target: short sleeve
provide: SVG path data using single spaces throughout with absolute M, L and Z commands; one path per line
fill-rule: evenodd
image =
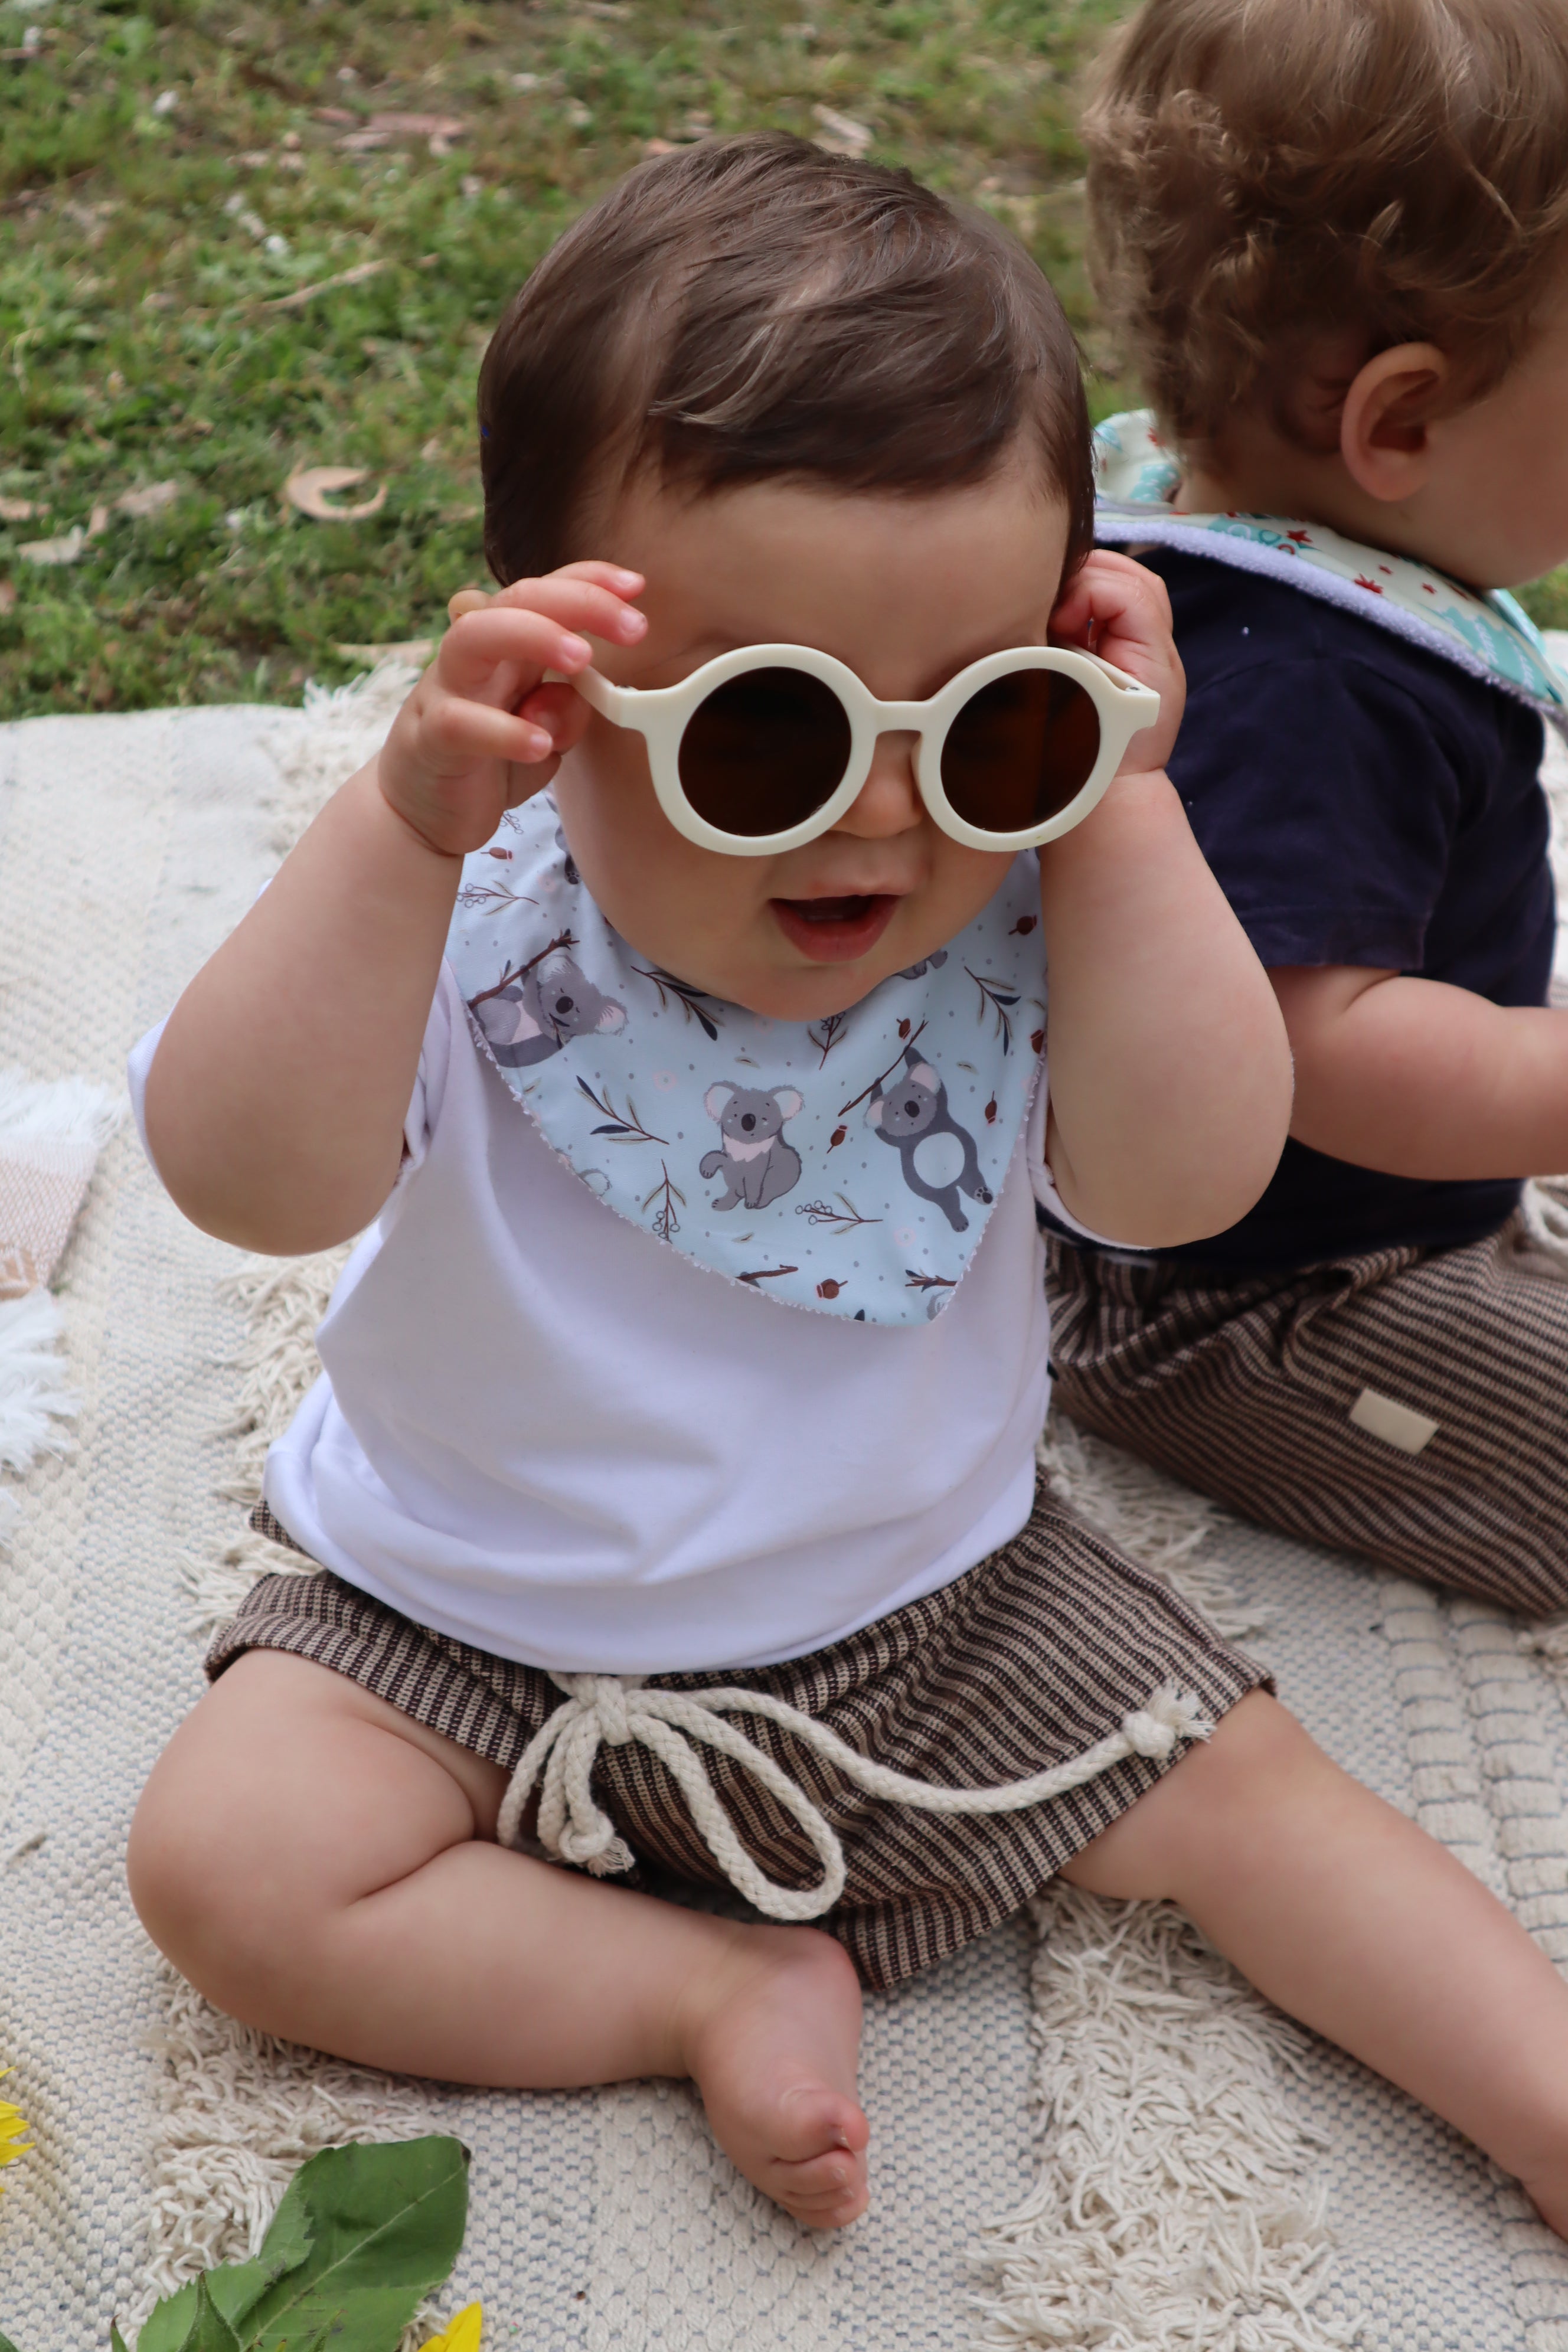
M 145 1123 L 144 1099 L 148 1076 L 167 1023 L 166 1015 L 137 1043 L 129 1055 L 126 1068 L 127 1084 L 135 1123 L 144 1153 L 156 1172 L 156 1165 L 148 1145 Z
M 405 1146 L 404 1176 L 423 1161 L 440 1111 L 454 1035 L 467 1020 L 458 986 L 449 966 L 443 962 L 426 1030 L 404 1129 Z M 132 1050 L 127 1062 L 127 1080 L 134 1118 L 144 1152 L 156 1173 L 156 1163 L 147 1143 L 144 1102 L 148 1076 L 167 1024 L 166 1017 L 145 1034 Z
M 443 961 L 426 1026 L 404 1131 L 405 1152 L 404 1176 L 422 1164 L 439 1118 L 454 1038 L 466 1028 L 467 1016 L 456 978 L 449 965 Z
M 1205 858 L 1264 965 L 1352 965 L 1400 971 L 1420 970 L 1428 926 L 1449 872 L 1461 811 L 1462 782 L 1447 734 L 1415 694 L 1368 661 L 1323 653 L 1296 658 L 1240 662 L 1199 677 L 1193 688 L 1169 770 Z

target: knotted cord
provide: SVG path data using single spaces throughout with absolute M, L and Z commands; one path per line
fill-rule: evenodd
M 635 1857 L 591 1792 L 591 1773 L 600 1747 L 639 1742 L 661 1759 L 682 1791 L 694 1824 L 729 1882 L 758 1910 L 774 1920 L 809 1920 L 828 1912 L 843 1892 L 847 1867 L 838 1837 L 816 1804 L 727 1715 L 742 1712 L 775 1722 L 871 1796 L 944 1815 L 987 1814 L 1021 1810 L 1081 1785 L 1132 1754 L 1163 1760 L 1182 1738 L 1207 1738 L 1213 1730 L 1196 1698 L 1168 1682 L 1113 1732 L 1077 1757 L 1019 1781 L 982 1789 L 954 1788 L 906 1777 L 858 1753 L 825 1725 L 764 1692 L 730 1687 L 688 1692 L 649 1688 L 639 1677 L 563 1674 L 550 1677 L 568 1696 L 531 1739 L 516 1767 L 498 1817 L 497 1836 L 502 1846 L 515 1845 L 529 1800 L 542 1781 L 536 1835 L 549 1854 L 598 1876 L 629 1870 Z M 742 1843 L 694 1741 L 717 1749 L 745 1768 L 797 1822 L 816 1851 L 823 1873 L 817 1885 L 801 1889 L 786 1887 L 767 1877 Z

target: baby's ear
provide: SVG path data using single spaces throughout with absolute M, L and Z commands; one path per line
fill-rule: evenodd
M 803 1098 L 799 1092 L 792 1088 L 786 1087 L 775 1090 L 774 1097 L 783 1119 L 786 1121 L 796 1116 L 802 1108 Z
M 730 1082 L 720 1082 L 710 1086 L 704 1097 L 704 1108 L 710 1118 L 721 1120 L 728 1100 L 736 1089 Z

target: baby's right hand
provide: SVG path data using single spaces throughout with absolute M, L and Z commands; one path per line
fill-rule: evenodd
M 505 811 L 546 786 L 589 722 L 589 709 L 568 687 L 542 684 L 546 670 L 571 677 L 593 664 L 585 630 L 613 645 L 635 645 L 646 632 L 647 620 L 629 602 L 645 585 L 641 574 L 592 561 L 570 565 L 542 579 L 518 582 L 478 604 L 466 595 L 452 601 L 461 611 L 443 638 L 435 659 L 400 710 L 378 760 L 378 782 L 384 800 L 434 851 L 459 858 L 489 840 Z

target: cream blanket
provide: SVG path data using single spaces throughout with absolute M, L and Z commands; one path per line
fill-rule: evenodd
M 34 1469 L 0 1577 L 0 2056 L 37 2142 L 0 2194 L 0 2328 L 25 2352 L 100 2352 L 110 2315 L 137 2317 L 155 2287 L 247 2242 L 293 2162 L 344 2133 L 455 2128 L 475 2151 L 473 2218 L 451 2298 L 485 2297 L 489 2346 L 545 2349 L 1096 2346 L 1102 2352 L 1319 2352 L 1330 2344 L 1568 2352 L 1568 2256 L 1463 2143 L 1350 2062 L 1284 2027 L 1165 1913 L 1047 1904 L 1043 1945 L 1024 1919 L 869 2011 L 865 2093 L 876 2126 L 874 2214 L 839 2240 L 807 2241 L 731 2174 L 682 2086 L 530 2098 L 391 2084 L 243 2035 L 168 1979 L 129 1910 L 121 1860 L 134 1791 L 200 1682 L 195 1588 L 234 1585 L 234 1442 L 214 1438 L 250 1381 L 252 1423 L 281 1409 L 304 1370 L 301 1276 L 221 1293 L 237 1261 L 177 1218 L 125 1133 L 110 1146 L 58 1281 L 80 1412 L 78 1452 Z M 238 709 L 26 723 L 0 730 L 0 1063 L 117 1086 L 125 1051 L 247 904 L 305 805 L 359 754 L 380 721 L 363 707 L 300 713 Z M 1275 1665 L 1285 1698 L 1340 1759 L 1457 1847 L 1558 1953 L 1568 1954 L 1568 1716 L 1553 1664 L 1500 1618 L 1243 1528 L 1066 1430 L 1055 1439 L 1054 1475 L 1138 1551 L 1182 1578 Z

